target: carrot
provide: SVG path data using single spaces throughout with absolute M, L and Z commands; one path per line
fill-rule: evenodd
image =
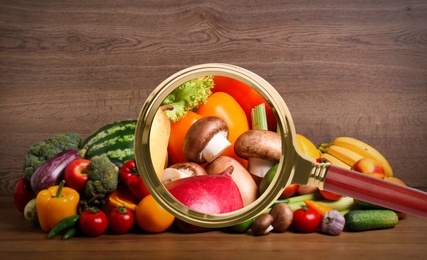
M 311 200 L 304 200 L 304 203 L 308 206 L 306 207 L 310 207 L 317 211 L 319 214 L 323 216 L 323 215 L 332 210 L 333 209 L 328 206 L 323 204 L 322 203 Z

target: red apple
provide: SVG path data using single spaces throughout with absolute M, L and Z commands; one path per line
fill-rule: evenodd
M 362 158 L 352 165 L 351 170 L 352 170 L 369 175 L 375 177 L 383 179 L 385 178 L 385 173 L 384 169 L 381 164 L 377 161 L 373 159 L 369 158 Z
M 176 180 L 165 184 L 165 186 L 168 190 L 176 199 L 189 208 L 203 213 L 214 214 L 218 214 L 230 212 L 243 208 L 243 201 L 239 190 L 236 184 L 233 180 L 228 171 L 215 175 L 205 175 L 193 176 Z M 195 225 L 187 223 L 181 220 L 177 219 L 176 222 L 181 231 L 188 233 L 197 233 L 210 230 L 209 228 L 199 227 Z
M 67 166 L 64 172 L 64 179 L 67 186 L 74 189 L 79 192 L 80 192 L 84 191 L 88 178 L 87 173 L 90 162 L 90 160 L 89 160 L 81 158 L 73 161 Z
M 165 186 L 168 190 L 176 199 L 189 208 L 203 213 L 214 214 L 218 214 L 230 212 L 243 208 L 243 201 L 237 186 L 229 173 L 225 172 L 217 175 L 207 175 L 193 176 L 176 180 L 165 184 Z

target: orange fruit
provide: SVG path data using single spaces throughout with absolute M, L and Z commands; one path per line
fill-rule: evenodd
M 138 226 L 145 231 L 152 233 L 160 233 L 165 231 L 174 223 L 175 217 L 161 206 L 154 198 L 151 194 L 143 198 L 139 203 L 135 210 L 135 219 Z

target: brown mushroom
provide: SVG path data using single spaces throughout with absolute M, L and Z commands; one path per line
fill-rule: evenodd
M 248 168 L 250 173 L 259 177 L 263 177 L 272 166 L 280 161 L 282 140 L 280 134 L 272 131 L 253 129 L 245 132 L 238 137 L 234 145 L 234 152 L 240 157 L 248 160 Z
M 293 212 L 289 205 L 285 203 L 279 203 L 274 206 L 271 210 L 269 214 L 271 214 L 272 215 L 274 220 L 272 224 L 273 227 L 276 232 L 280 232 L 281 233 L 285 231 L 291 226 L 293 218 Z
M 221 118 L 213 116 L 207 116 L 209 117 L 204 117 L 196 121 L 189 129 L 184 139 L 183 150 L 185 158 L 190 161 L 202 164 L 213 160 L 232 145 L 228 140 L 228 126 Z
M 250 229 L 253 234 L 257 236 L 265 235 L 269 233 L 273 228 L 272 224 L 274 220 L 273 216 L 267 213 L 264 213 L 255 218 L 255 219 L 251 225 L 251 227 Z
M 200 165 L 196 163 L 192 162 L 182 162 L 184 163 L 180 163 L 174 164 L 170 166 L 163 171 L 162 178 L 162 183 L 165 183 L 174 181 L 179 179 L 188 177 L 192 176 L 205 175 L 207 174 L 204 168 Z

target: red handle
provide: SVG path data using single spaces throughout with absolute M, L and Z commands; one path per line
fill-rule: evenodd
M 381 179 L 357 172 L 330 165 L 326 173 L 324 181 L 324 189 L 377 205 L 387 208 L 424 218 L 427 218 L 427 193 L 416 189 Z

